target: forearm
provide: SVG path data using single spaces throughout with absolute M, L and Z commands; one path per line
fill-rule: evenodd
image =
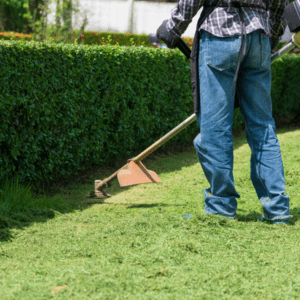
M 179 37 L 184 33 L 188 26 L 191 22 L 193 18 L 197 13 L 200 8 L 204 4 L 205 0 L 179 0 L 173 10 L 172 8 L 171 15 L 171 19 L 169 19 L 167 24 L 168 30 L 169 30 L 175 35 Z
M 278 38 L 283 35 L 284 32 L 287 25 L 283 17 L 283 14 L 286 7 L 289 3 L 289 1 L 287 0 L 275 0 L 277 1 L 272 1 L 272 4 L 270 8 L 270 16 L 269 20 L 271 29 L 272 36 L 275 38 Z

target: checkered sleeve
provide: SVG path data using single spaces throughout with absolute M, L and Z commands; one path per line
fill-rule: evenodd
M 272 35 L 276 38 L 282 36 L 284 32 L 287 25 L 285 19 L 284 21 L 283 14 L 285 9 L 289 2 L 288 0 L 275 0 L 271 2 L 269 20 Z
M 169 20 L 168 21 L 167 25 L 169 30 L 174 34 L 179 37 L 184 33 L 188 26 L 191 22 L 193 18 L 204 4 L 206 0 L 179 0 L 176 6 L 172 9 L 171 14 L 171 19 Z

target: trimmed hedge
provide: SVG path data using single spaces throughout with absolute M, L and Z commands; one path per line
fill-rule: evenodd
M 273 104 L 273 113 L 275 120 L 281 120 L 285 121 L 286 117 L 288 122 L 289 118 L 294 118 L 294 120 L 300 120 L 300 58 L 299 54 L 293 54 L 289 55 L 286 55 L 281 58 L 275 62 L 272 66 L 272 89 L 271 93 Z
M 18 174 L 21 180 L 35 182 L 56 180 L 61 177 L 79 172 L 81 168 L 87 164 L 97 164 L 134 156 L 177 125 L 193 113 L 193 104 L 190 77 L 190 62 L 177 50 L 170 50 L 141 47 L 83 46 L 28 42 L 0 41 L 0 180 Z M 300 56 L 294 55 L 283 57 L 273 65 L 273 84 L 274 116 L 285 114 L 299 113 L 299 104 Z M 172 139 L 181 143 L 192 140 L 199 130 L 194 123 Z M 241 126 L 241 115 L 236 111 L 234 126 Z
M 149 145 L 181 122 L 193 112 L 192 94 L 190 86 L 190 68 L 189 63 L 178 50 L 172 51 L 142 47 L 82 46 L 27 42 L 0 41 L 0 118 L 0 179 L 18 174 L 22 180 L 31 181 L 53 180 L 59 177 L 72 174 L 88 163 L 97 164 L 121 158 L 129 158 Z M 191 126 L 174 138 L 182 142 L 189 140 L 196 134 L 197 126 Z

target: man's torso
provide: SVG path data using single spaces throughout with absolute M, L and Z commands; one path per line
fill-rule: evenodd
M 246 34 L 248 34 L 256 30 L 262 29 L 266 35 L 271 36 L 270 32 L 270 28 L 268 20 L 267 5 L 266 1 L 258 0 L 246 0 L 238 1 L 241 6 L 241 9 L 232 6 L 234 1 L 230 0 L 223 0 L 219 2 L 220 7 L 215 8 L 214 10 L 201 26 L 199 30 L 204 30 L 216 36 L 221 37 L 230 37 L 242 34 L 241 33 L 241 17 L 244 21 L 244 30 Z M 216 0 L 209 0 L 205 2 L 205 6 L 212 6 L 216 4 Z M 243 16 L 239 15 L 243 13 Z

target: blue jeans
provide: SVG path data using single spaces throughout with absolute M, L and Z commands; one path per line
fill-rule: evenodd
M 260 29 L 247 35 L 247 49 L 246 54 L 242 59 L 237 84 L 232 94 L 233 81 L 238 62 L 239 52 L 241 44 L 241 36 L 219 38 L 203 31 L 200 39 L 199 58 L 200 94 L 201 111 L 197 115 L 197 119 L 200 129 L 200 134 L 194 139 L 194 144 L 199 160 L 210 186 L 204 192 L 206 213 L 219 214 L 228 217 L 236 217 L 237 203 L 236 199 L 240 197 L 235 188 L 233 176 L 233 139 L 232 132 L 235 92 L 238 97 L 241 111 L 246 125 L 246 137 L 251 150 L 251 179 L 264 211 L 264 218 L 270 220 L 282 219 L 286 221 L 289 217 L 289 197 L 284 194 L 285 190 L 284 172 L 279 143 L 275 131 L 275 124 L 272 114 L 272 103 L 270 95 L 271 85 L 271 52 L 269 38 L 265 36 Z

